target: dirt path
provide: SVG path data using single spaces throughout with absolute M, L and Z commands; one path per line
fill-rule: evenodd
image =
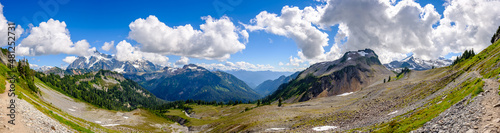
M 489 133 L 487 132 L 493 133 L 497 132 L 496 133 L 500 132 L 500 96 L 498 93 L 498 88 L 500 84 L 496 80 L 492 79 L 485 79 L 484 93 L 484 98 L 481 102 L 482 107 L 483 106 L 482 110 L 484 111 L 484 115 L 482 117 L 479 127 L 478 131 L 484 133 Z
M 10 114 L 10 109 L 6 108 L 11 105 L 10 104 L 11 97 L 8 96 L 8 91 L 10 88 L 10 83 L 7 82 L 9 81 L 4 81 L 8 83 L 6 83 L 6 89 L 4 93 L 0 95 L 0 132 L 3 133 L 29 133 L 34 132 L 28 128 L 23 120 L 23 116 L 18 112 L 20 111 L 19 102 L 17 98 L 13 100 L 15 100 L 15 112 L 16 110 L 15 116 L 15 120 L 14 122 L 15 126 L 7 122 L 12 119 L 6 114 Z

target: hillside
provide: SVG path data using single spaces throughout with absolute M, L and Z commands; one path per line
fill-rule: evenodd
M 343 57 L 334 61 L 317 63 L 312 65 L 308 68 L 300 73 L 298 77 L 290 82 L 282 85 L 272 94 L 264 99 L 264 101 L 269 102 L 282 98 L 289 102 L 306 101 L 315 98 L 332 96 L 350 92 L 355 92 L 360 90 L 365 87 L 383 79 L 383 78 L 392 74 L 394 74 L 385 68 L 380 62 L 377 55 L 371 49 L 367 49 L 363 50 L 346 52 Z
M 158 97 L 168 101 L 185 100 L 189 100 L 220 101 L 228 102 L 229 101 L 253 101 L 261 96 L 258 94 L 242 81 L 230 74 L 219 71 L 212 72 L 202 67 L 191 64 L 178 69 L 172 68 L 167 68 L 163 69 L 163 72 L 149 73 L 145 73 L 141 75 L 128 74 L 126 77 L 137 81 L 145 88 L 149 88 L 150 91 Z

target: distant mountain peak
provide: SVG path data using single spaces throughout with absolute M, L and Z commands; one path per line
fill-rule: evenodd
M 440 57 L 436 60 L 425 60 L 418 58 L 417 58 L 412 55 L 409 56 L 399 61 L 393 61 L 387 64 L 384 64 L 387 68 L 392 70 L 393 71 L 400 71 L 402 68 L 407 67 L 410 69 L 415 70 L 425 70 L 432 69 L 432 67 L 443 67 L 451 65 L 452 61 L 452 60 L 444 58 L 445 57 Z

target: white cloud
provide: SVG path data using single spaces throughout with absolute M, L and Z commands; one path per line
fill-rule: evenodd
M 7 46 L 8 46 L 8 27 L 9 27 L 8 22 L 4 15 L 3 14 L 3 8 L 4 6 L 0 4 L 0 33 L 3 33 L 1 34 L 0 35 L 0 47 Z M 15 32 L 14 31 L 16 40 L 18 39 L 23 32 L 24 31 L 22 27 L 19 25 L 17 25 Z
M 393 0 L 328 0 L 326 5 L 321 5 L 314 7 L 307 7 L 301 10 L 296 7 L 285 6 L 281 11 L 281 15 L 270 13 L 264 11 L 251 20 L 251 24 L 244 27 L 251 31 L 262 30 L 274 34 L 292 38 L 297 44 L 300 50 L 297 55 L 303 60 L 313 63 L 321 61 L 337 59 L 346 51 L 370 48 L 376 52 L 383 63 L 404 58 L 407 53 L 413 52 L 415 56 L 424 59 L 434 59 L 452 53 L 459 53 L 472 48 L 479 51 L 488 46 L 490 38 L 500 24 L 500 8 L 496 8 L 500 1 L 482 0 L 453 0 L 445 4 L 445 9 L 442 20 L 440 15 L 431 4 L 423 6 L 411 0 L 404 0 L 397 2 Z M 339 27 L 330 51 L 326 52 L 323 47 L 328 46 L 328 35 L 322 32 L 335 25 Z M 292 65 L 295 63 L 286 63 Z
M 72 42 L 69 31 L 66 27 L 66 23 L 63 21 L 61 22 L 58 20 L 49 19 L 47 22 L 40 23 L 39 27 L 34 27 L 28 32 L 30 33 L 26 38 L 22 40 L 20 46 L 19 44 L 19 49 L 23 49 L 23 54 L 31 56 L 45 55 L 65 53 L 66 54 L 72 54 L 82 56 L 90 55 L 94 51 L 96 50 L 95 47 L 90 48 L 90 44 L 85 40 L 81 40 L 75 43 Z
M 144 59 L 149 61 L 155 64 L 162 65 L 167 65 L 169 64 L 168 60 L 170 59 L 167 57 L 159 54 L 153 53 L 143 52 L 138 49 L 137 47 L 133 47 L 131 44 L 124 40 L 123 40 L 116 45 L 116 59 L 120 61 L 133 61 L 140 60 Z
M 114 48 L 114 41 L 110 41 L 112 42 L 105 42 L 101 48 L 102 49 L 106 51 L 108 51 Z
M 280 63 L 277 65 L 282 66 L 285 64 L 283 62 L 278 62 Z
M 141 51 L 166 55 L 175 55 L 195 58 L 224 60 L 229 58 L 231 53 L 233 54 L 244 49 L 249 36 L 247 30 L 240 30 L 232 23 L 228 17 L 224 16 L 217 20 L 209 16 L 201 18 L 205 20 L 205 24 L 200 25 L 200 30 L 196 30 L 189 24 L 182 26 L 170 27 L 159 21 L 156 16 L 150 16 L 145 19 L 140 18 L 136 20 L 129 25 L 130 28 L 129 37 L 141 44 Z
M 30 62 L 29 67 L 32 69 L 40 67 L 38 66 L 40 65 L 32 64 Z
M 299 64 L 304 62 L 304 60 L 300 59 L 299 58 L 290 56 L 289 59 L 289 63 L 287 63 L 287 65 L 298 66 L 296 67 L 300 66 L 301 65 Z
M 68 56 L 64 58 L 63 61 L 69 64 L 73 63 L 77 58 L 76 56 Z
M 454 53 L 460 53 L 467 49 L 470 49 L 474 48 L 474 51 L 478 52 L 491 44 L 490 40 L 493 34 L 500 25 L 500 8 L 498 8 L 500 1 L 496 0 L 454 0 L 446 3 L 447 6 L 443 14 L 444 18 L 439 21 L 440 25 L 432 32 L 432 40 L 439 50 L 439 55 L 445 55 L 451 52 Z M 425 51 L 416 51 L 416 55 Z M 455 25 L 451 26 L 452 21 Z
M 274 68 L 274 67 L 268 64 L 264 65 L 265 64 L 250 64 L 252 63 L 242 61 L 234 63 L 232 62 L 226 61 L 224 64 L 220 63 L 211 63 L 213 64 L 200 63 L 196 64 L 198 65 L 208 69 L 223 70 L 241 70 L 256 71 L 273 70 Z
M 432 30 L 432 25 L 439 21 L 440 15 L 435 11 L 434 6 L 429 4 L 424 7 L 413 1 L 409 0 L 403 0 L 394 5 L 389 1 L 352 0 L 330 0 L 327 4 L 323 15 L 320 22 L 323 25 L 331 26 L 339 24 L 339 34 L 336 35 L 336 41 L 347 36 L 348 40 L 345 45 L 346 51 L 368 48 L 374 49 L 380 57 L 381 61 L 386 63 L 396 59 L 404 58 L 404 53 L 414 52 L 422 58 L 426 59 L 438 55 L 429 55 L 437 52 L 430 39 Z M 423 49 L 427 50 L 427 53 L 416 52 Z
M 189 60 L 189 58 L 182 56 L 179 60 L 175 62 L 175 65 L 184 65 L 188 64 Z

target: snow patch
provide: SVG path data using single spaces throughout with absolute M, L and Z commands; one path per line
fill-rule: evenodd
M 176 69 L 172 68 L 168 68 L 168 72 L 169 71 L 173 73 Z
M 360 56 L 365 56 L 367 53 L 363 51 L 358 51 L 358 54 L 362 55 Z
M 319 127 L 317 127 L 311 128 L 315 131 L 322 131 L 331 130 L 337 128 L 336 126 L 323 126 Z
M 187 68 L 190 69 L 197 69 L 197 67 L 188 66 Z
M 95 121 L 95 123 L 101 124 L 103 122 L 99 121 Z
M 76 110 L 69 108 L 67 109 L 74 112 L 76 111 Z
M 286 130 L 286 128 L 269 128 L 264 131 L 268 132 L 277 131 Z
M 132 65 L 136 68 L 139 68 L 140 66 L 136 64 L 134 64 Z
M 114 71 L 120 73 L 124 73 L 124 68 L 125 64 L 124 64 L 120 67 L 122 68 L 116 68 L 111 71 Z
M 123 117 L 124 119 L 128 119 L 130 117 L 124 116 Z
M 392 115 L 397 113 L 399 111 L 395 110 L 397 111 L 394 111 L 386 115 Z
M 116 126 L 121 124 L 108 124 L 104 125 L 100 125 L 104 127 L 109 126 Z
M 351 94 L 355 92 L 348 92 L 346 93 L 344 93 L 336 96 L 346 96 Z
M 349 56 L 347 60 L 350 60 L 352 58 L 350 57 Z
M 111 71 L 114 71 L 119 73 L 123 73 L 124 71 L 124 69 L 122 68 L 116 68 Z

